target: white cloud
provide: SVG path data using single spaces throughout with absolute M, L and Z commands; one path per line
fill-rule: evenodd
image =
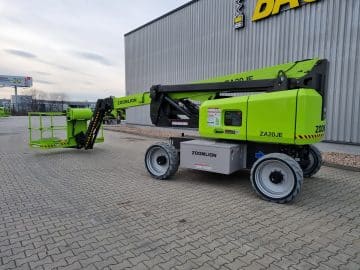
M 186 0 L 149 0 L 120 1 L 114 0 L 88 0 L 62 0 L 54 1 L 32 0 L 0 0 L 0 74 L 27 75 L 34 77 L 34 87 L 51 92 L 65 92 L 71 99 L 91 100 L 110 95 L 120 96 L 124 94 L 124 47 L 123 34 L 189 1 Z M 11 89 L 0 88 L 0 98 L 9 95 Z M 37 57 L 25 57 L 33 55 Z M 138 89 L 142 91 L 147 89 Z

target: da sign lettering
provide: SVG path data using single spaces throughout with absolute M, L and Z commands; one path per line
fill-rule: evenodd
M 297 8 L 305 4 L 318 2 L 317 1 L 319 0 L 258 0 L 252 17 L 252 21 L 256 21 L 261 20 L 280 13 L 282 7 L 286 5 L 291 9 Z

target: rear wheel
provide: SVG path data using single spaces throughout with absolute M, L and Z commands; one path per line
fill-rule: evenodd
M 153 178 L 164 180 L 169 178 L 177 172 L 179 164 L 179 159 L 177 151 L 173 145 L 164 142 L 160 142 L 150 146 L 146 152 L 145 157 L 145 165 L 147 170 Z
M 321 153 L 318 149 L 318 148 L 313 145 L 310 145 L 309 149 L 308 164 L 307 166 L 302 168 L 304 177 L 307 178 L 311 177 L 317 173 L 320 169 L 322 164 L 322 158 Z
M 264 156 L 255 162 L 251 170 L 251 182 L 254 189 L 263 199 L 278 203 L 286 203 L 292 201 L 299 193 L 301 189 L 303 181 L 303 173 L 299 164 L 294 159 L 287 155 L 279 153 L 273 153 Z

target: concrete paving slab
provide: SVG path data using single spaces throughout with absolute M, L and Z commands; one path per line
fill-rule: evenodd
M 0 269 L 195 269 L 360 269 L 360 173 L 333 168 L 323 167 L 315 177 L 305 180 L 302 192 L 295 202 L 285 205 L 274 204 L 259 199 L 252 190 L 246 172 L 228 176 L 181 169 L 170 181 L 158 181 L 151 178 L 145 170 L 143 162 L 145 150 L 156 140 L 145 137 L 116 132 L 106 131 L 106 142 L 95 146 L 94 150 L 59 149 L 47 151 L 30 149 L 27 145 L 26 117 L 0 119 Z

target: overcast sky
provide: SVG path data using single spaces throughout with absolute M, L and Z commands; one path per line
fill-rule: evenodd
M 0 0 L 0 75 L 24 75 L 33 77 L 34 83 L 34 88 L 44 91 L 53 92 L 64 92 L 72 100 L 91 100 L 112 95 L 119 96 L 124 95 L 124 34 L 161 15 L 189 1 L 188 0 L 58 0 Z M 9 88 L 0 88 L 0 98 L 8 98 L 13 90 Z

